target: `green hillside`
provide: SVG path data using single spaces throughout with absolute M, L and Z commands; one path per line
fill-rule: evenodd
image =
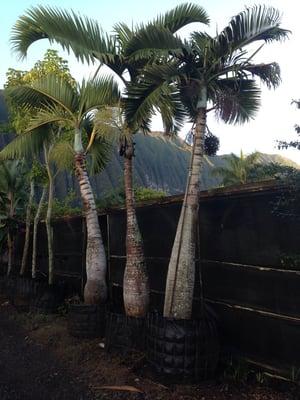
M 172 139 L 165 138 L 162 133 L 154 132 L 149 135 L 136 134 L 135 139 L 134 177 L 135 186 L 149 187 L 158 190 L 162 190 L 168 194 L 175 194 L 184 193 L 188 168 L 190 157 L 190 151 L 187 145 L 180 138 Z M 111 159 L 104 171 L 100 174 L 91 178 L 96 197 L 100 198 L 114 190 L 122 185 L 123 173 L 123 160 L 118 154 L 116 148 Z M 202 176 L 201 177 L 201 189 L 206 190 L 220 185 L 221 179 L 212 175 L 211 172 L 215 166 L 222 166 L 226 165 L 226 161 L 223 156 L 213 156 L 211 157 L 205 157 Z M 70 190 L 78 190 L 75 176 L 69 173 L 62 173 L 57 177 L 55 192 L 57 198 L 64 198 Z M 260 159 L 261 163 L 277 162 L 281 164 L 288 165 L 299 168 L 299 165 L 277 154 L 271 155 L 265 154 L 261 154 Z M 11 139 L 12 135 L 0 135 L 0 148 L 4 147 Z
M 134 163 L 134 181 L 136 186 L 143 186 L 165 191 L 168 194 L 175 194 L 184 193 L 190 156 L 190 151 L 180 138 L 173 140 L 166 138 L 159 132 L 154 132 L 146 136 L 139 134 L 135 136 L 136 149 Z M 92 178 L 93 185 L 97 198 L 113 190 L 122 184 L 123 168 L 123 161 L 116 151 L 115 151 L 110 162 L 101 174 Z M 221 181 L 219 177 L 212 176 L 211 171 L 216 166 L 222 166 L 226 165 L 226 161 L 223 156 L 214 156 L 210 157 L 205 157 L 203 171 L 201 178 L 201 187 L 203 191 L 220 185 Z M 67 192 L 67 190 L 76 187 L 75 178 L 66 173 L 62 173 L 57 182 L 56 193 L 58 197 L 63 197 Z M 299 169 L 299 165 L 288 159 L 277 154 L 271 155 L 261 153 L 260 160 L 263 163 L 276 162 L 285 165 L 289 165 Z

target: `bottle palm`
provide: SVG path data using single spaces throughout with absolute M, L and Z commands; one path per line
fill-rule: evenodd
M 139 70 L 148 63 L 153 61 L 156 55 L 151 51 L 136 59 L 132 55 L 132 44 L 141 28 L 130 29 L 126 24 L 117 24 L 114 28 L 114 35 L 110 36 L 105 35 L 98 24 L 94 21 L 87 18 L 82 18 L 73 13 L 47 7 L 35 7 L 17 21 L 13 31 L 12 42 L 19 54 L 25 56 L 30 45 L 37 40 L 47 38 L 60 44 L 69 51 L 71 50 L 79 60 L 92 63 L 96 60 L 110 68 L 120 79 L 125 88 L 134 83 L 138 76 Z M 136 216 L 133 186 L 133 169 L 132 162 L 134 154 L 133 134 L 140 128 L 139 124 L 129 126 L 126 117 L 121 126 L 121 152 L 124 157 L 124 175 L 127 217 L 126 252 L 126 264 L 124 278 L 124 302 L 127 315 L 134 316 L 144 316 L 147 311 L 149 300 L 149 287 L 143 248 L 143 243 Z M 206 14 L 202 7 L 190 4 L 183 4 L 164 14 L 155 19 L 151 24 L 160 26 L 162 30 L 161 36 L 165 36 L 164 29 L 173 33 L 190 23 L 196 22 L 207 23 L 208 19 Z M 166 130 L 175 130 L 181 125 L 178 113 L 178 124 L 174 124 L 174 119 L 172 115 L 172 104 L 168 99 L 169 90 L 166 88 L 163 101 L 156 105 L 162 113 Z M 127 93 L 123 98 L 127 98 Z M 156 38 L 160 40 L 160 36 Z
M 167 279 L 164 312 L 165 317 L 189 319 L 191 315 L 195 275 L 195 248 L 198 219 L 199 195 L 199 178 L 203 162 L 204 136 L 206 125 L 207 113 L 212 110 L 216 113 L 217 117 L 226 122 L 234 124 L 247 122 L 254 117 L 260 105 L 260 88 L 256 83 L 256 77 L 269 88 L 276 88 L 280 82 L 280 70 L 276 63 L 263 64 L 254 62 L 258 53 L 266 44 L 286 38 L 289 32 L 280 28 L 280 13 L 272 7 L 256 6 L 247 9 L 231 19 L 228 25 L 214 37 L 202 32 L 193 32 L 188 40 L 182 40 L 171 31 L 150 24 L 145 26 L 131 43 L 131 57 L 136 60 L 150 53 L 158 52 L 162 58 L 154 64 L 146 66 L 141 73 L 139 83 L 128 88 L 127 120 L 149 129 L 149 110 L 153 110 L 163 100 L 167 90 L 172 91 L 173 99 L 171 111 L 175 119 L 184 111 L 194 126 L 194 135 L 192 159 L 185 196 L 170 260 Z
M 96 110 L 107 105 L 112 105 L 119 100 L 119 92 L 117 86 L 111 78 L 103 78 L 92 81 L 83 81 L 81 85 L 73 86 L 57 75 L 49 75 L 30 84 L 9 89 L 15 101 L 30 108 L 40 104 L 39 108 L 30 122 L 27 131 L 33 131 L 54 124 L 59 124 L 73 132 L 73 155 L 75 172 L 77 177 L 86 218 L 87 234 L 86 268 L 87 278 L 84 294 L 85 302 L 91 304 L 103 302 L 107 299 L 106 274 L 106 258 L 93 194 L 86 166 L 86 153 L 84 149 L 83 138 L 84 134 L 97 139 L 90 148 L 90 152 L 94 153 L 94 159 L 96 163 L 104 165 L 107 159 L 103 155 L 107 149 L 106 142 L 99 138 L 96 126 L 91 125 L 90 115 Z

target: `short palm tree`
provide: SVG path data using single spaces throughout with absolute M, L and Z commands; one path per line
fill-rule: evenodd
M 131 43 L 132 49 L 132 57 L 136 60 L 152 52 L 160 52 L 161 61 L 142 69 L 139 84 L 129 88 L 128 97 L 135 98 L 136 102 L 128 101 L 127 112 L 127 119 L 136 124 L 147 126 L 149 122 L 149 109 L 153 110 L 167 88 L 171 88 L 174 97 L 173 110 L 179 110 L 182 106 L 194 126 L 194 135 L 192 159 L 185 196 L 170 260 L 167 279 L 164 312 L 165 317 L 188 319 L 191 317 L 195 274 L 195 248 L 198 219 L 199 195 L 199 178 L 203 162 L 204 136 L 206 125 L 207 113 L 213 109 L 218 117 L 227 123 L 244 123 L 253 118 L 260 105 L 260 88 L 254 79 L 258 78 L 270 88 L 278 86 L 280 82 L 280 70 L 276 63 L 263 64 L 254 62 L 254 58 L 265 44 L 287 38 L 288 32 L 280 27 L 280 16 L 278 11 L 270 7 L 256 6 L 247 9 L 231 19 L 228 25 L 213 38 L 208 33 L 192 32 L 190 39 L 183 41 L 171 31 L 150 25 L 144 27 Z M 258 48 L 253 50 L 253 46 L 258 42 Z M 160 41 L 155 40 L 159 35 Z M 246 50 L 250 47 L 251 53 Z
M 105 302 L 107 298 L 106 275 L 106 258 L 93 194 L 86 166 L 86 155 L 83 142 L 83 136 L 87 131 L 90 137 L 96 136 L 97 130 L 95 125 L 90 132 L 90 124 L 86 124 L 93 112 L 107 105 L 114 105 L 119 99 L 119 91 L 113 79 L 104 77 L 92 81 L 83 81 L 81 85 L 73 86 L 57 75 L 49 75 L 27 85 L 11 88 L 10 93 L 19 104 L 30 108 L 39 103 L 40 107 L 32 119 L 27 130 L 31 131 L 54 124 L 60 124 L 73 132 L 74 143 L 73 152 L 75 171 L 78 181 L 86 219 L 87 233 L 86 267 L 87 279 L 84 292 L 84 299 L 87 304 L 94 304 Z M 99 151 L 99 147 L 94 146 L 94 151 Z M 97 158 L 101 157 L 100 151 Z
M 151 52 L 136 60 L 131 55 L 132 43 L 139 28 L 131 29 L 125 24 L 116 24 L 115 29 L 115 34 L 109 37 L 103 34 L 98 24 L 94 21 L 87 18 L 82 18 L 73 13 L 62 11 L 48 7 L 38 7 L 32 9 L 17 21 L 13 31 L 12 41 L 18 53 L 24 56 L 29 46 L 36 40 L 47 38 L 51 41 L 55 41 L 68 51 L 72 50 L 76 57 L 80 60 L 84 60 L 90 63 L 96 60 L 110 68 L 120 79 L 126 88 L 137 79 L 138 72 L 144 65 L 153 60 L 154 54 Z M 127 219 L 126 246 L 126 263 L 123 288 L 125 309 L 127 315 L 139 317 L 144 316 L 147 312 L 149 300 L 149 287 L 143 248 L 143 243 L 136 216 L 133 186 L 133 169 L 132 162 L 134 154 L 133 135 L 141 127 L 137 125 L 129 127 L 125 117 L 119 126 L 121 133 L 120 137 L 121 147 L 120 153 L 124 158 L 124 173 Z M 151 25 L 161 26 L 157 40 L 165 35 L 164 30 L 174 33 L 186 25 L 193 22 L 208 23 L 208 18 L 202 7 L 190 4 L 183 4 L 154 20 Z M 168 93 L 167 88 L 164 97 L 158 106 L 163 115 L 167 130 L 177 128 L 173 124 L 174 120 L 171 115 L 170 104 L 167 100 L 166 94 Z
M 9 160 L 7 161 L 1 161 L 0 166 L 0 227 L 3 232 L 7 242 L 8 262 L 7 275 L 10 275 L 13 265 L 14 235 L 17 228 L 16 217 L 22 213 L 26 197 L 26 191 L 25 174 L 24 163 L 18 160 Z
M 223 157 L 226 162 L 226 165 L 221 167 L 217 167 L 213 169 L 212 173 L 222 178 L 224 186 L 242 184 L 244 184 L 252 180 L 252 172 L 258 162 L 259 156 L 259 152 L 255 152 L 245 156 L 241 149 L 240 156 L 238 156 L 232 153 L 232 154 Z

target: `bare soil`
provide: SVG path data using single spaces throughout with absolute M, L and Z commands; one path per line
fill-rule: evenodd
M 48 316 L 35 314 L 19 313 L 5 301 L 0 307 L 0 400 L 72 400 L 123 399 L 174 400 L 300 400 L 300 390 L 296 386 L 277 383 L 276 387 L 264 384 L 245 384 L 241 385 L 222 379 L 215 381 L 205 382 L 199 385 L 176 385 L 166 386 L 156 381 L 146 367 L 144 355 L 139 353 L 129 357 L 107 354 L 103 348 L 103 339 L 90 340 L 74 339 L 67 334 L 66 319 L 63 315 Z

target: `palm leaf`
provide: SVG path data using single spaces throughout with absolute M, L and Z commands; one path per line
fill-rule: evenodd
M 111 77 L 100 76 L 102 77 L 87 81 L 83 81 L 80 89 L 79 106 L 79 113 L 80 117 L 85 114 L 95 109 L 105 106 L 109 106 L 116 105 L 120 100 L 120 93 L 117 82 Z
M 251 73 L 253 77 L 258 77 L 263 83 L 267 85 L 268 88 L 274 88 L 278 87 L 281 82 L 280 68 L 278 64 L 274 62 L 273 63 L 265 64 L 253 64 L 255 65 L 250 64 L 243 67 L 243 69 Z
M 234 124 L 247 122 L 254 117 L 260 106 L 260 100 L 261 90 L 256 85 L 254 80 L 238 80 L 233 78 L 231 79 L 221 79 L 217 82 L 216 82 L 214 87 L 211 86 L 209 95 L 215 106 L 217 116 L 225 122 Z
M 89 164 L 89 169 L 91 174 L 97 174 L 101 172 L 105 167 L 107 163 L 110 159 L 112 150 L 112 143 L 100 136 L 95 138 L 89 150 L 88 156 Z
M 65 127 L 73 123 L 74 123 L 74 117 L 70 116 L 65 110 L 57 105 L 53 104 L 53 105 L 49 104 L 48 106 L 45 106 L 38 111 L 36 113 L 32 118 L 29 123 L 28 127 L 26 131 L 27 132 L 37 129 L 43 126 L 57 123 L 58 124 L 63 124 Z
M 127 45 L 125 55 L 132 61 L 137 61 L 143 59 L 150 59 L 154 57 L 156 58 L 160 56 L 168 56 L 169 54 L 176 55 L 182 54 L 182 48 L 184 44 L 181 39 L 165 27 L 153 24 L 149 24 L 146 26 L 142 26 L 136 33 Z
M 74 166 L 74 152 L 72 146 L 69 142 L 64 140 L 61 140 L 53 144 L 49 153 L 49 161 L 54 162 L 56 167 L 59 171 L 66 170 L 71 170 Z
M 134 31 L 129 28 L 127 24 L 123 23 L 116 23 L 113 28 L 114 32 L 116 35 L 118 42 L 121 46 L 121 53 L 125 49 L 130 41 L 134 36 Z
M 164 95 L 163 100 L 159 102 L 156 106 L 161 116 L 164 128 L 165 133 L 168 134 L 177 135 L 181 128 L 182 128 L 187 116 L 186 110 L 184 109 L 180 94 L 176 86 L 172 85 L 168 85 L 168 93 Z
M 10 96 L 13 96 L 15 103 L 26 108 L 39 108 L 44 107 L 59 106 L 72 115 L 78 106 L 78 96 L 76 90 L 65 79 L 54 74 L 50 74 L 33 82 L 29 85 L 16 86 L 9 89 L 8 88 Z
M 209 18 L 205 10 L 201 7 L 195 4 L 188 3 L 184 3 L 165 13 L 157 17 L 153 22 L 153 24 L 161 25 L 166 28 L 171 32 L 174 33 L 188 24 L 198 22 L 198 23 L 209 24 Z
M 143 77 L 136 83 L 127 86 L 127 98 L 124 99 L 125 114 L 127 123 L 132 126 L 137 126 L 146 132 L 150 130 L 150 126 L 151 118 L 157 109 L 161 112 L 166 131 L 178 130 L 181 126 L 185 116 L 178 90 L 176 84 L 179 78 L 178 65 L 174 63 L 159 65 L 150 65 L 143 69 Z
M 82 17 L 72 11 L 60 10 L 57 8 L 39 6 L 28 9 L 24 16 L 20 17 L 14 26 L 12 32 L 11 42 L 15 51 L 22 57 L 26 57 L 29 46 L 37 40 L 48 39 L 51 43 L 56 42 L 61 45 L 64 50 L 73 52 L 76 58 L 83 62 L 93 63 L 95 59 L 95 55 L 107 62 L 111 61 L 115 53 L 114 41 L 103 33 L 102 29 L 96 21 Z
M 39 129 L 24 134 L 20 134 L 1 150 L 0 155 L 0 160 L 15 159 L 21 159 L 23 158 L 31 160 L 34 155 L 39 155 L 43 148 L 43 144 L 51 141 L 51 133 L 49 129 L 45 128 L 43 130 Z
M 262 41 L 266 42 L 279 41 L 284 39 L 288 36 L 289 31 L 279 27 L 281 20 L 281 16 L 278 10 L 272 7 L 257 5 L 259 6 L 247 7 L 244 11 L 233 17 L 226 28 L 218 34 L 215 40 L 215 48 L 217 56 L 226 56 L 256 41 Z

